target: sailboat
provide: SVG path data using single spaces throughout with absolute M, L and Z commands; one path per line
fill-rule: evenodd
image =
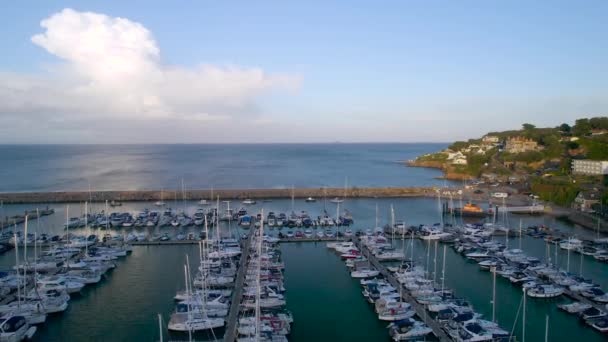
M 194 298 L 192 295 L 188 266 L 184 264 L 185 279 L 187 299 L 186 301 L 178 303 L 176 307 L 176 311 L 172 314 L 167 328 L 172 331 L 187 332 L 203 331 L 223 327 L 226 321 L 222 318 L 212 318 L 207 315 L 207 309 L 204 302 L 205 296 L 200 297 L 203 302 L 202 305 L 193 305 Z
M 330 200 L 330 202 L 335 203 L 340 203 L 344 202 L 344 200 L 345 197 L 346 199 L 347 189 L 347 178 L 345 178 L 344 195 L 344 198 L 343 198 L 337 197 L 334 198 Z
M 161 188 L 160 199 L 160 200 L 156 202 L 155 203 L 156 206 L 160 207 L 165 206 L 165 202 L 163 200 L 163 191 Z

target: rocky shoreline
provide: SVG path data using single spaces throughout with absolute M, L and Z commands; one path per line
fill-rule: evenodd
M 430 168 L 439 169 L 444 172 L 444 176 L 438 178 L 442 179 L 459 181 L 466 180 L 470 180 L 475 178 L 467 174 L 456 172 L 450 168 L 446 166 L 444 162 L 436 161 L 427 161 L 411 160 L 406 162 L 407 167 L 415 167 Z

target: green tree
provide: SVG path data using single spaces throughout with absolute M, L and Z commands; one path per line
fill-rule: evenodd
M 566 123 L 564 123 L 559 126 L 559 130 L 564 133 L 570 133 L 571 131 L 571 126 Z
M 448 147 L 450 149 L 454 151 L 458 151 L 468 146 L 468 143 L 464 141 L 456 141 Z
M 589 123 L 592 129 L 608 129 L 608 117 L 594 117 L 589 120 Z
M 578 149 L 580 146 L 577 142 L 573 141 L 569 142 L 567 144 L 568 149 L 574 150 L 572 149 Z
M 536 128 L 536 126 L 532 124 L 526 123 L 525 122 L 522 126 L 524 131 L 530 131 Z
M 589 135 L 592 127 L 591 126 L 589 119 L 583 118 L 584 119 L 579 119 L 575 121 L 575 125 L 573 126 L 572 131 L 575 135 L 580 136 L 584 136 Z

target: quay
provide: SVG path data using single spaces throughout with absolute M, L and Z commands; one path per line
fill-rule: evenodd
M 0 217 L 0 229 L 11 228 L 9 227 L 19 225 L 25 222 L 25 218 L 27 215 L 28 220 L 32 221 L 44 216 L 52 215 L 55 211 L 46 207 L 45 209 L 26 211 L 22 214 L 16 215 L 9 217 L 7 216 L 3 218 Z M 4 204 L 2 200 L 0 200 L 0 208 Z
M 434 320 L 427 314 L 426 309 L 405 291 L 400 291 L 403 300 L 407 301 L 414 309 L 418 318 L 422 320 L 426 325 L 432 329 L 435 336 L 439 341 L 452 341 L 450 337 L 446 333 L 438 322 Z M 367 257 L 370 262 L 380 273 L 385 279 L 387 279 L 392 286 L 398 289 L 402 287 L 402 286 L 388 270 L 385 266 L 380 263 L 367 247 L 362 245 L 360 241 L 355 242 L 355 244 L 362 252 L 364 248 L 367 250 Z
M 243 252 L 239 263 L 239 267 L 234 290 L 232 296 L 230 308 L 228 316 L 226 320 L 226 327 L 223 341 L 230 342 L 236 341 L 237 331 L 238 316 L 240 309 L 240 305 L 243 292 L 244 284 L 247 268 L 247 263 L 250 251 L 250 247 L 254 234 L 250 234 L 249 236 L 242 245 Z
M 164 192 L 165 199 L 177 196 L 182 200 L 194 200 L 207 199 L 214 202 L 218 197 L 222 200 L 242 200 L 248 198 L 259 200 L 267 199 L 294 198 L 300 199 L 313 197 L 317 199 L 337 197 L 367 198 L 384 197 L 412 197 L 433 196 L 437 195 L 434 187 L 373 187 L 360 188 L 356 187 L 346 188 L 322 188 L 310 188 L 254 189 L 225 189 L 213 190 L 209 189 L 193 190 L 175 190 L 171 191 L 165 190 L 99 191 L 41 192 L 26 192 L 0 193 L 0 201 L 6 204 L 39 203 L 96 202 L 113 201 L 117 202 L 140 201 L 156 201 L 161 200 Z

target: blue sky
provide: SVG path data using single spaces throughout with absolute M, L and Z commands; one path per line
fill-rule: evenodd
M 606 36 L 608 32 L 608 2 L 514 1 L 347 1 L 339 2 L 315 1 L 295 2 L 273 1 L 239 2 L 198 1 L 169 3 L 148 1 L 24 1 L 0 5 L 2 53 L 0 57 L 0 73 L 11 74 L 0 81 L 0 89 L 26 82 L 27 93 L 0 92 L 0 98 L 24 96 L 9 108 L 0 108 L 4 128 L 0 130 L 2 142 L 185 142 L 416 141 L 446 141 L 477 136 L 491 130 L 516 128 L 523 122 L 552 126 L 578 117 L 607 114 L 608 77 Z M 107 64 L 82 63 L 70 53 L 70 46 L 81 43 L 67 16 L 60 16 L 51 27 L 43 28 L 39 22 L 68 8 L 75 10 L 69 18 L 77 18 L 87 11 L 104 16 L 110 25 L 117 16 L 144 27 L 160 52 L 154 55 L 152 70 L 163 74 L 175 68 L 188 69 L 183 81 L 195 76 L 204 100 L 198 101 L 196 91 L 178 102 L 166 89 L 179 89 L 189 82 L 168 83 L 167 78 L 141 81 L 158 85 L 144 92 L 134 86 L 115 94 L 98 88 L 88 90 L 86 98 L 75 98 L 73 88 L 98 82 L 99 72 L 82 71 L 86 68 L 107 70 Z M 131 92 L 139 99 L 151 97 L 162 104 L 162 110 L 119 98 Z M 51 103 L 35 91 L 46 87 L 57 91 Z M 13 133 L 34 122 L 40 127 L 27 136 Z M 193 71 L 201 64 L 209 65 L 215 78 Z M 206 94 L 216 83 L 229 94 Z M 138 84 L 130 79 L 111 78 L 117 84 Z M 45 42 L 33 43 L 32 36 L 46 33 Z M 61 89 L 63 73 L 71 75 L 65 89 Z M 265 74 L 262 80 L 250 75 L 255 70 Z M 103 99 L 103 106 L 97 105 L 93 99 Z M 105 106 L 126 101 L 128 105 Z M 77 105 L 63 106 L 60 100 Z M 88 36 L 88 44 L 98 36 Z

